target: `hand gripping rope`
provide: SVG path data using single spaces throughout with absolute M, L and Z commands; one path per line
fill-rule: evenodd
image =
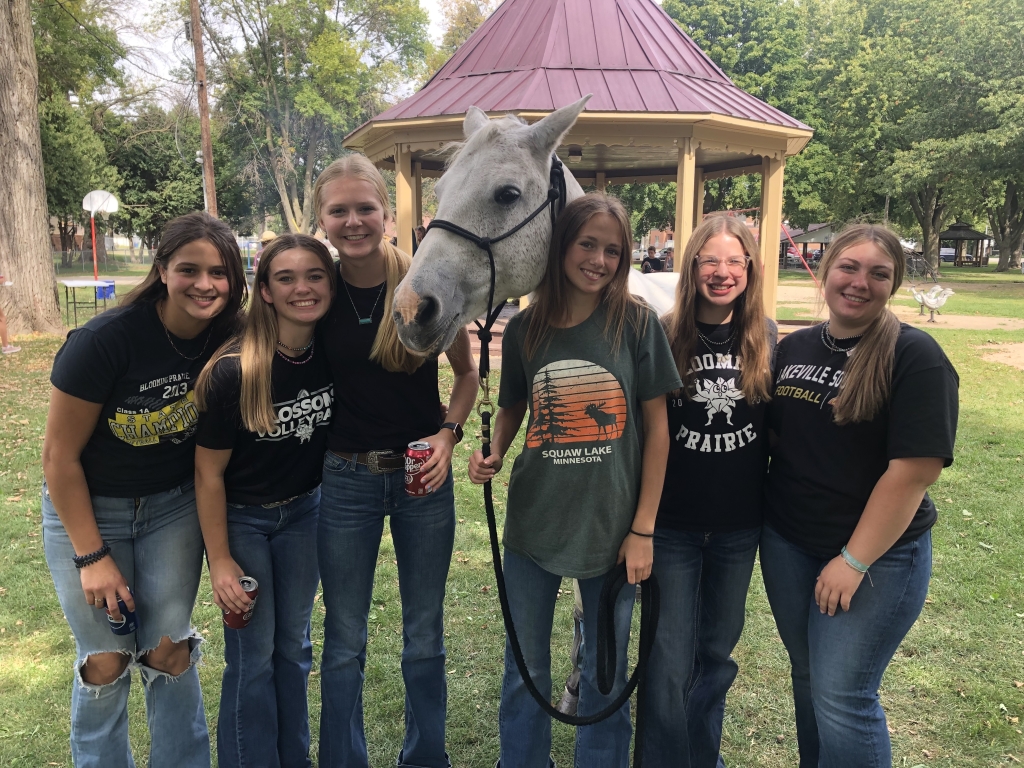
M 641 583 L 641 612 L 638 663 L 625 687 L 611 704 L 599 712 L 586 716 L 570 716 L 558 711 L 537 688 L 529 673 L 512 620 L 503 573 L 493 501 L 491 481 L 486 481 L 483 488 L 493 565 L 504 625 L 517 668 L 529 692 L 538 704 L 550 717 L 572 726 L 592 725 L 606 719 L 619 710 L 638 687 L 634 757 L 633 766 L 642 767 L 645 704 L 643 689 L 657 625 L 660 601 L 656 578 L 652 575 Z M 553 229 L 558 214 L 566 205 L 566 189 L 562 162 L 553 154 L 547 199 L 517 226 L 494 238 L 481 237 L 449 221 L 434 219 L 426 229 L 443 229 L 473 243 L 487 254 L 490 272 L 487 310 L 483 323 L 476 321 L 480 350 L 479 373 L 483 392 L 476 408 L 481 420 L 482 452 L 485 458 L 490 456 L 490 426 L 493 404 L 490 398 L 489 375 L 489 344 L 492 339 L 491 330 L 506 302 L 494 306 L 496 271 L 492 245 L 515 234 L 549 207 Z M 608 695 L 614 686 L 616 674 L 616 643 L 614 621 L 614 609 L 618 594 L 628 581 L 624 562 L 610 571 L 602 587 L 597 619 L 597 682 L 601 695 Z

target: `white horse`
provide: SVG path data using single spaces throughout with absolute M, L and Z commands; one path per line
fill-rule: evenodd
M 438 200 L 437 219 L 447 220 L 480 237 L 498 237 L 516 226 L 542 205 L 548 194 L 553 154 L 589 99 L 589 95 L 530 125 L 512 116 L 491 120 L 482 110 L 470 106 L 464 121 L 465 140 L 452 156 L 448 169 L 434 188 Z M 436 354 L 450 346 L 458 329 L 486 312 L 490 275 L 487 254 L 474 243 L 445 230 L 431 228 L 421 243 L 410 269 L 395 293 L 394 312 L 399 338 L 409 349 L 422 354 Z M 552 229 L 550 214 L 544 210 L 518 232 L 492 246 L 496 270 L 494 303 L 531 293 L 543 279 Z M 662 313 L 672 306 L 677 275 L 669 273 L 645 275 L 630 269 L 630 289 Z M 567 201 L 584 195 L 581 187 L 566 167 L 564 171 Z

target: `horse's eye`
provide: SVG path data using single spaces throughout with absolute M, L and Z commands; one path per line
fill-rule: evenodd
M 496 190 L 494 197 L 495 201 L 496 202 L 503 205 L 510 205 L 516 202 L 519 198 L 521 194 L 520 190 L 513 186 L 503 186 Z

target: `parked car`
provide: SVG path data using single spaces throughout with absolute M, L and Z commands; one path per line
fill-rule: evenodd
M 954 263 L 956 259 L 956 252 L 954 248 L 950 247 L 942 247 L 940 250 L 940 261 L 946 263 Z
M 645 249 L 637 249 L 632 251 L 632 263 L 639 263 L 643 260 L 645 253 Z

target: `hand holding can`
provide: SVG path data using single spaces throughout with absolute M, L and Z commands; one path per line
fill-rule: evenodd
M 239 578 L 239 583 L 246 594 L 250 601 L 246 609 L 241 614 L 230 611 L 223 612 L 223 621 L 226 626 L 233 629 L 244 629 L 251 621 L 259 592 L 257 581 L 253 577 L 243 576 Z
M 405 454 L 405 489 L 407 494 L 413 496 L 426 496 L 432 491 L 425 484 L 425 475 L 424 466 L 433 454 L 433 449 L 430 444 L 424 441 L 418 441 L 409 444 Z
M 121 617 L 119 620 L 114 618 L 111 614 L 110 607 L 106 608 L 107 619 L 111 630 L 115 635 L 128 635 L 137 631 L 138 627 L 138 620 L 135 612 L 128 609 L 127 605 L 122 598 L 118 595 L 117 604 Z M 129 587 L 129 591 L 134 599 L 134 596 Z

